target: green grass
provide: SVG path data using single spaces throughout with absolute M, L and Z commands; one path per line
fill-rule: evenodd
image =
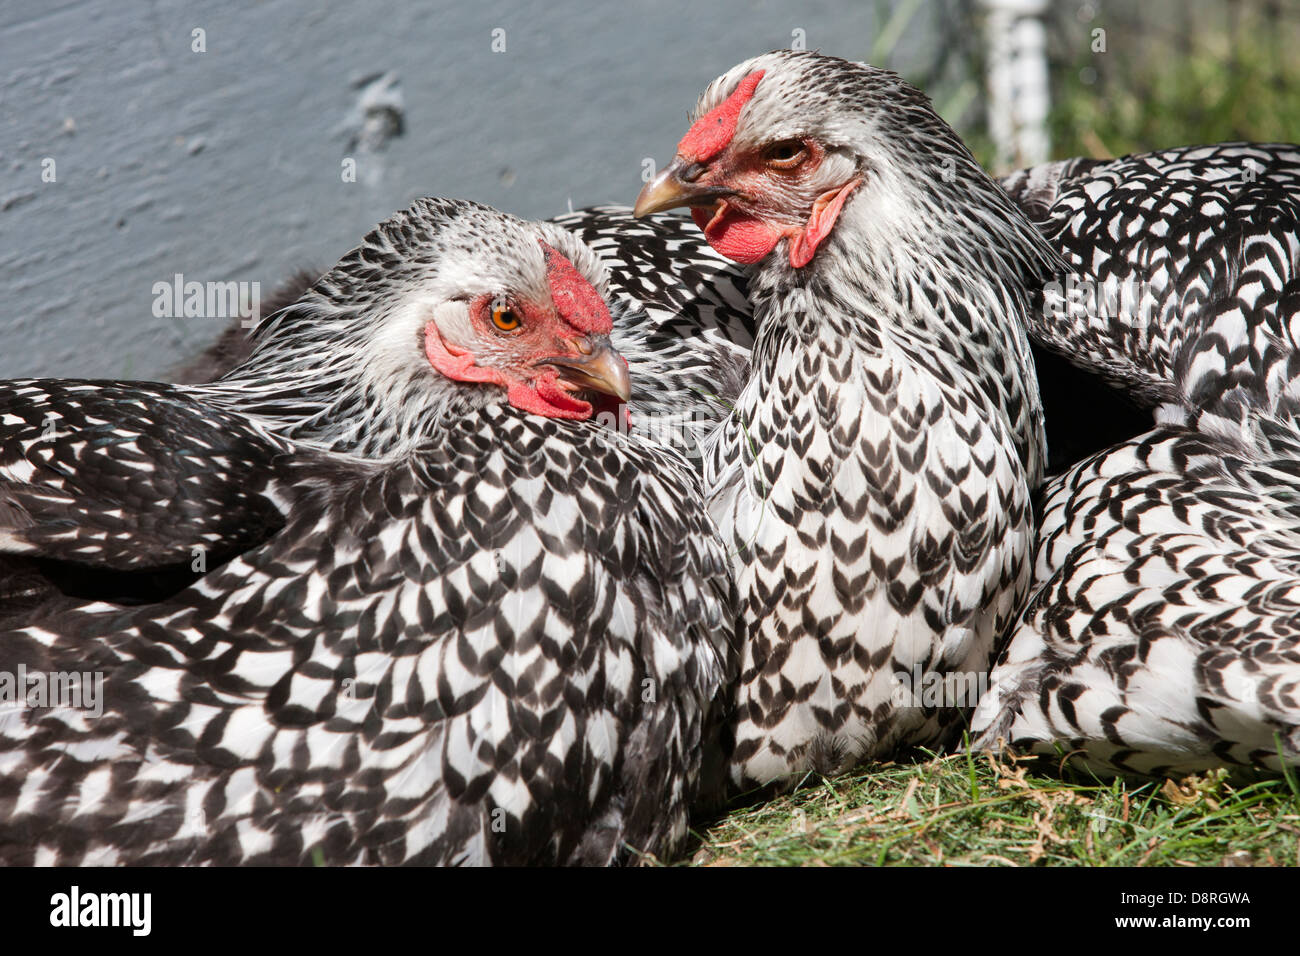
M 834 779 L 810 777 L 790 795 L 732 812 L 702 829 L 688 859 L 693 865 L 727 866 L 770 865 L 998 865 L 1109 866 L 1300 865 L 1300 787 L 1293 778 L 1233 779 L 1224 770 L 1179 781 L 1100 779 L 1046 762 L 963 753 L 941 757 L 925 754 L 914 762 L 880 764 Z

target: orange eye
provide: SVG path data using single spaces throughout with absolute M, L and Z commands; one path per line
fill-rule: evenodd
M 807 152 L 802 142 L 793 139 L 774 143 L 765 148 L 763 155 L 766 162 L 769 166 L 780 169 L 793 169 L 802 163 L 806 157 Z
M 516 313 L 508 308 L 502 307 L 500 308 L 494 308 L 492 312 L 492 321 L 497 328 L 503 331 L 514 331 L 520 327 L 521 321 Z

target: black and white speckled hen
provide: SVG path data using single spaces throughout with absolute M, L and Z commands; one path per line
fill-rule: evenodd
M 289 405 L 303 395 L 353 415 L 351 441 L 385 446 L 388 456 L 374 461 L 285 440 L 251 419 L 170 386 L 33 381 L 6 386 L 2 548 L 50 589 L 0 639 L 0 673 L 103 675 L 97 710 L 50 699 L 0 708 L 0 859 L 10 863 L 610 863 L 640 852 L 669 853 L 679 844 L 699 781 L 715 699 L 726 682 L 735 612 L 725 553 L 704 511 L 700 481 L 680 454 L 591 420 L 603 393 L 626 399 L 626 367 L 607 342 L 612 319 L 597 290 L 604 280 L 597 258 L 563 229 L 520 222 L 475 204 L 425 200 L 384 222 L 313 289 L 309 307 L 283 314 L 259 336 L 260 411 L 271 421 L 276 387 Z M 64 593 L 41 563 L 77 567 L 76 579 L 187 565 L 207 555 L 207 574 L 178 589 L 113 579 L 104 598 Z
M 1098 770 L 1174 775 L 1224 765 L 1278 766 L 1281 761 L 1300 764 L 1300 514 L 1296 506 L 1300 436 L 1294 420 L 1256 412 L 1245 429 L 1208 429 L 1172 422 L 1087 460 L 1052 482 L 1045 491 L 1041 535 L 1036 552 L 1036 593 L 1018 624 L 973 718 L 978 745 L 995 749 L 1007 743 L 1028 752 L 1070 755 Z
M 1295 146 L 1227 143 L 1217 147 L 1189 147 L 1107 161 L 1069 160 L 1012 174 L 1000 183 L 1045 234 L 1079 284 L 1072 308 L 1032 311 L 1026 316 L 1045 409 L 1054 471 L 1140 430 L 1147 419 L 1034 339 L 1108 378 L 1148 407 L 1173 400 L 1177 416 L 1251 407 L 1286 396 L 1293 375 L 1287 323 L 1293 295 L 1286 278 L 1297 232 L 1293 202 L 1300 165 Z M 674 217 L 634 223 L 623 209 L 582 210 L 556 219 L 594 246 L 612 271 L 610 292 L 646 306 L 655 320 L 643 326 L 634 362 L 640 382 L 658 381 L 657 355 L 663 354 L 697 373 L 690 395 L 712 390 L 731 397 L 744 370 L 752 326 L 744 276 Z M 1086 514 L 1097 541 L 1109 539 L 1094 510 L 1096 485 L 1067 476 L 1046 491 L 1049 526 L 1039 553 L 1039 576 L 1056 574 L 1065 549 L 1053 547 L 1055 521 L 1064 506 Z M 1112 476 L 1132 473 L 1134 495 L 1148 466 L 1123 463 L 1133 446 L 1122 444 L 1105 460 Z M 1185 390 L 1180 368 L 1219 373 L 1195 377 L 1197 393 Z M 1235 289 L 1274 299 L 1248 302 L 1242 320 Z M 946 158 L 937 169 L 920 170 L 926 180 L 957 170 Z M 1243 389 L 1252 397 L 1249 405 L 1215 399 Z M 1158 512 L 1131 498 L 1151 523 Z M 717 415 L 717 404 L 701 410 L 706 421 Z M 1114 487 L 1101 500 L 1117 502 Z M 208 361 L 208 375 L 224 366 Z
M 1007 742 L 1038 752 L 1071 752 L 1099 769 L 1171 774 L 1227 764 L 1300 763 L 1300 528 L 1295 506 L 1300 347 L 1300 148 L 1281 145 L 1230 144 L 1165 151 L 1101 164 L 1057 164 L 1038 176 L 1044 218 L 1077 267 L 1094 269 L 1104 290 L 1047 317 L 1048 332 L 1156 406 L 1157 428 L 1078 465 L 1045 488 L 1035 572 L 1036 593 L 974 718 L 984 746 Z
M 957 701 L 922 707 L 899 699 L 900 683 L 916 676 L 984 673 L 997 641 L 1028 594 L 1033 519 L 1029 501 L 1044 467 L 1042 416 L 1025 329 L 1035 298 L 1059 263 L 1046 243 L 920 94 L 891 73 L 811 53 L 780 51 L 745 61 L 708 87 L 675 159 L 640 195 L 639 214 L 688 204 L 713 248 L 739 262 L 755 264 L 748 281 L 758 329 L 750 375 L 731 415 L 712 438 L 705 466 L 711 512 L 735 550 L 744 628 L 733 775 L 737 782 L 771 783 L 808 770 L 834 772 L 908 744 L 949 740 L 963 719 Z

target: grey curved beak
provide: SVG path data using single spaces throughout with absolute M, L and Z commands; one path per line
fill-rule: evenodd
M 639 218 L 655 213 L 684 206 L 705 206 L 714 204 L 718 199 L 735 194 L 730 189 L 702 184 L 697 181 L 705 169 L 701 164 L 684 160 L 678 157 L 645 185 L 638 196 L 633 211 L 634 217 Z
M 562 377 L 576 385 L 616 397 L 626 404 L 631 398 L 631 383 L 627 363 L 621 354 L 607 341 L 595 343 L 590 354 L 558 356 L 546 360 L 546 364 L 559 368 Z

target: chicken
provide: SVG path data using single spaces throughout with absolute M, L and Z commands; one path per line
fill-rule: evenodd
M 598 259 L 569 233 L 464 202 L 425 199 L 384 222 L 315 286 L 307 308 L 283 313 L 260 332 L 252 360 L 265 374 L 248 415 L 179 386 L 35 380 L 4 387 L 0 548 L 46 588 L 0 636 L 0 674 L 23 681 L 0 709 L 0 861 L 19 864 L 228 863 L 609 863 L 676 851 L 717 743 L 720 707 L 733 665 L 734 592 L 723 546 L 706 515 L 698 476 L 680 453 L 594 419 L 603 402 L 628 398 L 627 366 L 608 343 L 612 325 Z M 318 423 L 314 442 L 274 433 L 275 411 L 309 399 L 353 411 L 385 457 L 365 459 L 329 447 L 336 434 Z M 43 568 L 69 566 L 78 582 L 108 574 L 106 595 L 69 594 Z M 179 567 L 198 580 L 139 585 L 120 575 Z
M 757 333 L 749 376 L 731 414 L 709 440 L 704 470 L 710 511 L 732 549 L 744 623 L 732 774 L 736 786 L 789 784 L 808 771 L 833 773 L 912 744 L 944 743 L 956 735 L 997 642 L 1028 595 L 1033 527 L 1030 496 L 1046 465 L 1042 415 L 1025 326 L 1060 262 L 1033 225 L 985 173 L 923 95 L 889 72 L 807 52 L 780 51 L 746 61 L 715 80 L 702 96 L 675 159 L 640 193 L 638 215 L 687 204 L 714 250 L 747 265 Z M 936 677 L 951 691 L 936 701 L 923 699 L 917 682 Z

